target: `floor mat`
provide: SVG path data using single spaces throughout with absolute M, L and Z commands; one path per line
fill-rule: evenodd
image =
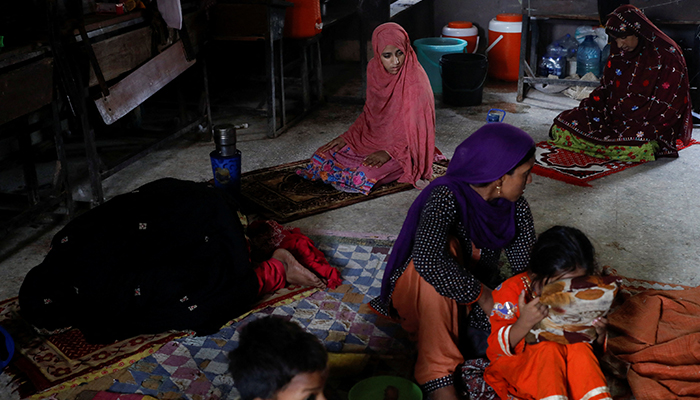
M 19 384 L 19 395 L 25 397 L 44 390 L 58 391 L 70 388 L 123 368 L 152 353 L 164 344 L 176 338 L 187 335 L 187 332 L 170 332 L 153 335 L 145 335 L 107 345 L 92 345 L 87 343 L 79 330 L 73 329 L 52 336 L 42 336 L 36 333 L 33 327 L 20 316 L 18 299 L 17 297 L 0 302 L 0 323 L 11 333 L 16 345 L 16 352 L 12 362 L 6 370 Z
M 305 166 L 309 160 L 303 160 L 244 173 L 241 178 L 241 190 L 245 203 L 245 212 L 256 212 L 267 218 L 283 223 L 295 220 L 326 211 L 387 195 L 413 189 L 411 184 L 394 182 L 374 188 L 369 195 L 346 193 L 338 191 L 329 185 L 316 181 L 308 181 L 296 175 L 295 171 Z M 433 163 L 433 177 L 443 176 L 447 168 L 445 162 Z
M 332 390 L 328 400 L 347 399 L 347 392 L 357 382 L 369 376 L 392 375 L 412 379 L 412 367 L 415 361 L 415 348 L 398 324 L 377 316 L 367 305 L 368 301 L 379 294 L 383 272 L 394 238 L 390 237 L 375 239 L 376 235 L 336 236 L 343 234 L 337 231 L 334 235 L 309 235 L 332 265 L 340 270 L 344 283 L 334 290 L 316 291 L 306 298 L 285 297 L 284 304 L 269 301 L 261 303 L 262 308 L 236 320 L 215 334 L 203 337 L 184 337 L 169 342 L 153 353 L 123 370 L 105 377 L 107 385 L 94 387 L 99 390 L 121 393 L 140 393 L 161 399 L 214 400 L 236 400 L 240 398 L 228 371 L 228 353 L 238 345 L 239 331 L 248 321 L 269 315 L 276 315 L 297 322 L 322 340 L 330 353 L 331 376 L 328 383 Z M 483 400 L 493 398 L 482 380 L 484 361 L 472 360 L 462 372 L 470 393 L 479 395 L 473 398 Z M 687 288 L 686 286 L 623 277 L 621 292 L 627 297 L 649 289 L 675 290 Z M 625 393 L 624 381 L 615 383 L 623 386 L 615 389 L 617 393 Z M 59 392 L 53 399 L 66 400 Z M 616 273 L 611 268 L 607 273 Z
M 112 392 L 145 394 L 160 398 L 172 398 L 194 400 L 238 399 L 238 393 L 229 374 L 227 354 L 238 345 L 239 331 L 248 321 L 269 315 L 275 315 L 297 322 L 322 340 L 330 353 L 331 375 L 329 383 L 339 398 L 344 398 L 352 385 L 365 377 L 383 374 L 411 378 L 414 353 L 412 345 L 399 325 L 376 315 L 367 305 L 368 301 L 379 294 L 385 261 L 391 247 L 391 241 L 359 238 L 314 237 L 318 248 L 325 254 L 331 265 L 338 267 L 343 278 L 343 285 L 333 290 L 317 291 L 310 296 L 285 305 L 269 306 L 225 327 L 218 333 L 204 337 L 185 337 L 171 342 L 114 377 L 114 382 L 108 390 Z
M 536 162 L 532 170 L 534 174 L 550 178 L 578 186 L 590 187 L 590 181 L 636 166 L 643 164 L 645 162 L 623 162 L 610 160 L 606 160 L 577 153 L 555 147 L 546 141 L 544 141 L 536 144 Z M 678 141 L 677 145 L 679 150 L 700 143 L 692 138 L 688 146 L 683 146 L 682 142 Z
M 72 329 L 59 334 L 48 336 L 38 335 L 31 325 L 20 317 L 17 297 L 0 302 L 0 324 L 10 332 L 17 346 L 15 356 L 7 370 L 18 384 L 19 395 L 24 398 L 40 392 L 42 397 L 70 389 L 133 365 L 139 360 L 156 352 L 160 347 L 176 338 L 181 338 L 190 334 L 189 332 L 174 331 L 152 335 L 143 335 L 106 345 L 88 345 L 79 329 Z M 238 318 L 239 320 L 251 313 L 265 308 L 283 305 L 310 295 L 319 289 L 297 286 L 291 286 L 263 297 L 249 312 Z

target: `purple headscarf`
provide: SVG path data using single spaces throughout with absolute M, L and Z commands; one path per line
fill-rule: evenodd
M 433 188 L 437 186 L 447 186 L 456 198 L 458 212 L 471 240 L 477 248 L 501 249 L 513 240 L 516 234 L 515 221 L 515 203 L 503 198 L 487 202 L 469 185 L 496 181 L 516 166 L 535 145 L 533 139 L 523 130 L 505 123 L 488 123 L 463 141 L 456 149 L 445 176 L 436 179 L 422 191 L 411 206 L 401 231 L 394 245 L 383 276 L 381 298 L 387 300 L 392 285 L 390 278 L 394 270 L 403 266 L 412 253 L 417 228 L 422 210 Z

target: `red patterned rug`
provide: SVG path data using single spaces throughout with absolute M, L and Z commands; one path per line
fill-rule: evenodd
M 80 330 L 76 329 L 53 335 L 39 335 L 33 327 L 20 316 L 18 298 L 13 298 L 0 302 L 0 324 L 12 335 L 16 348 L 12 362 L 3 371 L 11 375 L 21 397 L 25 398 L 40 393 L 44 396 L 70 389 L 128 367 L 143 358 L 155 352 L 163 345 L 177 338 L 190 335 L 191 332 L 174 331 L 157 334 L 142 335 L 106 345 L 94 345 L 87 343 Z M 251 313 L 272 306 L 280 306 L 311 295 L 319 289 L 292 285 L 264 297 L 247 313 L 231 321 L 227 325 L 239 320 Z
M 623 162 L 610 160 L 606 160 L 585 155 L 554 147 L 546 141 L 537 144 L 536 156 L 536 162 L 532 171 L 534 174 L 550 178 L 579 186 L 590 187 L 590 181 L 636 166 L 643 164 L 645 162 Z M 680 140 L 677 143 L 679 151 L 700 142 L 692 138 L 688 146 L 684 146 Z

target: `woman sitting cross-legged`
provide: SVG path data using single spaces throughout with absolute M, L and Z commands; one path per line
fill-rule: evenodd
M 367 94 L 363 112 L 346 132 L 318 149 L 314 154 L 306 168 L 297 170 L 297 174 L 306 179 L 322 181 L 341 191 L 368 194 L 374 186 L 397 181 L 412 184 L 416 187 L 425 186 L 432 176 L 432 166 L 434 154 L 435 118 L 434 98 L 427 75 L 418 61 L 407 34 L 399 24 L 385 23 L 375 29 L 372 39 L 374 54 L 367 67 Z
M 531 212 L 527 201 L 522 197 L 526 185 L 531 182 L 531 170 L 534 164 L 535 142 L 525 131 L 504 123 L 489 123 L 475 132 L 458 146 L 444 177 L 437 178 L 421 192 L 411 207 L 387 263 L 382 283 L 381 295 L 369 304 L 381 315 L 399 319 L 402 327 L 417 341 L 418 356 L 414 372 L 416 380 L 434 400 L 458 399 L 453 380 L 455 369 L 466 360 L 459 347 L 460 338 L 466 338 L 466 332 L 460 330 L 460 313 L 469 312 L 471 326 L 487 333 L 490 329 L 487 316 L 492 307 L 491 290 L 501 282 L 499 263 L 503 250 L 515 273 L 524 271 L 528 264 L 530 250 L 536 239 Z
M 678 157 L 677 139 L 687 145 L 693 132 L 688 72 L 681 48 L 658 28 L 636 6 L 622 5 L 609 15 L 605 31 L 614 39 L 611 44 L 611 54 L 604 69 L 600 87 L 596 88 L 577 108 L 563 112 L 555 118 L 550 134 L 553 142 L 557 147 L 600 158 L 624 161 L 652 161 L 659 157 Z

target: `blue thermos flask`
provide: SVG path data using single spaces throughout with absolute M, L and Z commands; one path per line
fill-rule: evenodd
M 236 128 L 230 124 L 222 124 L 214 126 L 214 141 L 217 148 L 210 153 L 210 157 L 214 179 L 215 186 L 227 190 L 234 194 L 239 194 L 241 185 L 241 152 L 236 149 Z

